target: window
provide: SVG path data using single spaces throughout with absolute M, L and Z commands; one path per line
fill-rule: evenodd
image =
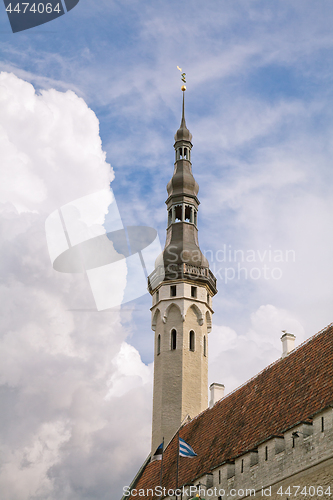
M 197 224 L 197 213 L 195 209 L 194 214 L 194 223 L 196 227 Z
M 242 458 L 241 465 L 241 473 L 245 472 L 244 471 L 244 461 Z
M 175 222 L 179 222 L 183 220 L 182 214 L 183 210 L 183 209 L 182 205 L 177 205 L 174 207 L 175 211 Z
M 156 302 L 160 301 L 159 300 L 159 291 L 160 290 L 156 291 Z
M 172 222 L 172 209 L 169 209 L 168 214 L 168 227 Z
M 192 217 L 192 206 L 188 205 L 185 205 L 185 216 L 184 218 L 186 222 L 193 222 Z
M 176 350 L 177 333 L 175 329 L 174 328 L 171 332 L 171 350 Z
M 159 355 L 161 350 L 161 335 L 159 334 L 157 338 L 157 355 Z
M 324 417 L 321 417 L 321 432 L 324 432 Z
M 209 305 L 209 301 L 210 297 L 209 293 L 207 293 L 207 302 Z
M 194 351 L 195 349 L 195 334 L 193 330 L 191 330 L 189 336 L 189 349 L 190 351 Z
M 219 484 L 221 484 L 221 470 L 219 470 Z
M 203 343 L 203 353 L 205 357 L 206 355 L 207 348 L 206 345 L 206 336 L 204 336 Z
M 176 285 L 171 285 L 170 288 L 170 295 L 171 297 L 175 297 L 176 295 Z
M 295 448 L 295 437 L 292 437 L 292 448 Z
M 265 446 L 265 461 L 269 460 L 268 459 L 268 448 L 269 447 Z
M 191 286 L 191 297 L 196 298 L 197 296 L 197 287 L 193 286 Z

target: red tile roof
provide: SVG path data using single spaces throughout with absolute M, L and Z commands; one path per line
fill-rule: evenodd
M 310 418 L 319 411 L 333 404 L 333 323 L 305 342 L 286 357 L 275 362 L 245 384 L 199 415 L 180 429 L 180 437 L 190 444 L 198 456 L 194 458 L 180 458 L 179 486 L 188 483 L 221 464 L 255 448 L 262 442 L 273 436 L 280 435 L 289 428 Z M 163 461 L 163 473 L 162 486 L 173 489 L 176 485 L 177 437 L 176 435 L 165 450 Z M 160 485 L 161 461 L 156 461 L 146 466 L 134 487 L 146 490 Z

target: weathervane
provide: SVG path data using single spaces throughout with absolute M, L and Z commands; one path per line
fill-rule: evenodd
M 182 72 L 182 67 L 181 69 L 178 65 L 177 68 L 181 73 L 181 79 L 184 84 L 186 84 L 186 73 Z M 181 90 L 184 91 L 186 90 L 186 85 L 182 85 Z

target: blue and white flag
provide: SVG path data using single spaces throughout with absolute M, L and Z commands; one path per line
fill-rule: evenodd
M 193 457 L 197 456 L 197 455 L 189 444 L 185 442 L 182 438 L 179 438 L 179 455 L 183 457 Z
M 163 441 L 158 447 L 155 452 L 155 453 L 152 458 L 151 461 L 152 462 L 156 460 L 162 460 L 163 452 Z

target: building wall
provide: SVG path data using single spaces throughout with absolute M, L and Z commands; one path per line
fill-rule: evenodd
M 274 500 L 299 499 L 322 498 L 326 499 L 333 498 L 333 409 L 329 408 L 315 415 L 312 425 L 302 423 L 285 432 L 282 437 L 275 437 L 260 444 L 256 450 L 245 454 L 235 459 L 234 463 L 223 464 L 211 471 L 207 471 L 194 481 L 195 485 L 206 485 L 209 490 L 201 494 L 206 499 L 220 500 L 249 498 L 253 497 L 268 498 Z M 299 431 L 299 437 L 293 439 L 292 432 Z M 299 488 L 295 496 L 296 490 L 294 486 Z M 183 498 L 189 498 L 186 494 Z
M 157 301 L 156 291 L 153 296 L 152 319 L 152 327 L 155 332 L 153 417 L 152 442 L 152 454 L 164 439 L 166 446 L 180 426 L 182 422 L 188 415 L 192 418 L 208 407 L 208 332 L 210 328 L 212 310 L 207 301 L 207 290 L 205 286 L 199 286 L 186 282 L 175 282 L 177 289 L 177 297 L 170 297 L 170 287 L 173 283 L 163 284 L 159 289 L 159 296 Z M 171 332 L 174 328 L 177 333 L 177 346 L 175 350 L 171 350 Z M 190 351 L 189 339 L 191 329 L 195 333 L 195 351 Z M 191 297 L 191 286 L 197 286 L 197 294 L 195 298 Z M 159 334 L 161 339 L 161 345 L 160 354 L 157 353 L 158 339 Z M 204 336 L 206 340 L 206 355 L 204 355 Z

